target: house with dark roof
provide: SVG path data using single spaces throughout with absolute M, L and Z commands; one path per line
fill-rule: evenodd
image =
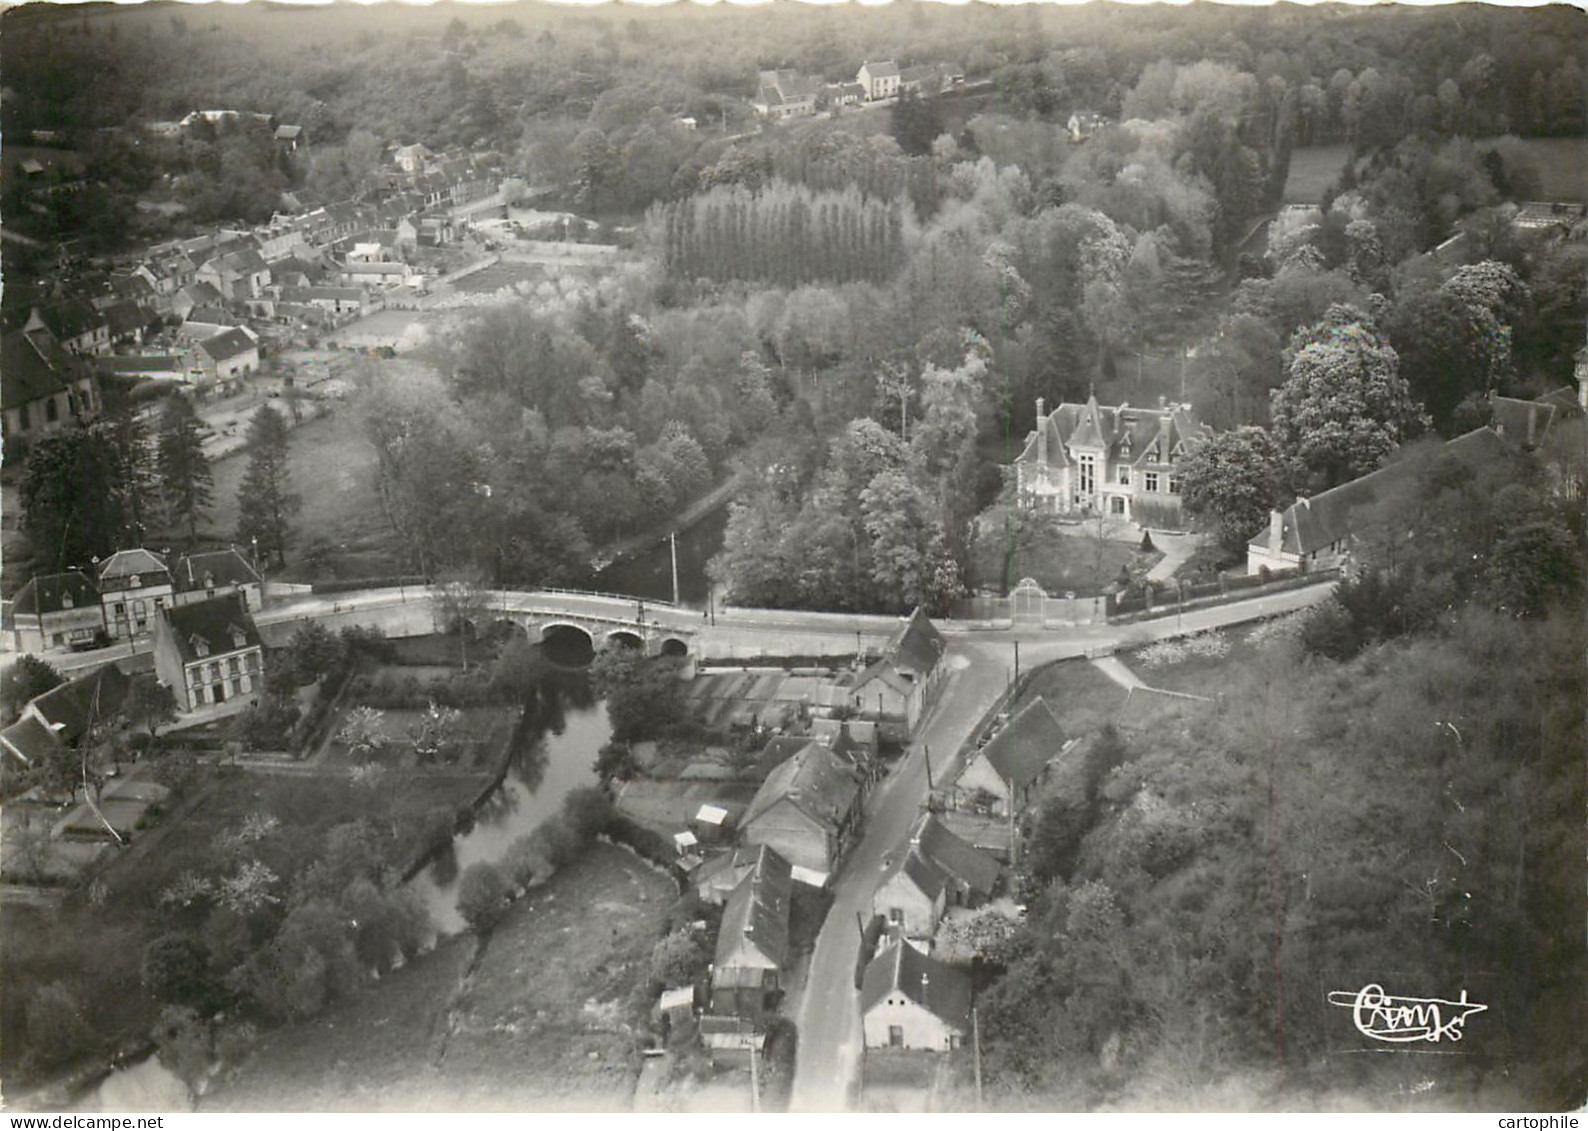
M 864 782 L 861 774 L 821 742 L 810 740 L 769 773 L 747 808 L 741 827 L 744 844 L 770 846 L 791 864 L 825 876 L 833 872 L 859 831 Z
M 891 60 L 863 62 L 857 73 L 856 82 L 865 88 L 867 100 L 877 100 L 895 96 L 900 92 L 901 78 L 900 70 L 895 62 Z
M 36 697 L 27 704 L 17 722 L 0 733 L 0 748 L 25 765 L 32 765 L 62 747 L 71 747 L 81 740 L 91 727 L 116 718 L 122 711 L 131 681 L 115 663 L 109 663 L 73 678 Z
M 97 564 L 95 582 L 104 611 L 105 628 L 112 638 L 121 639 L 140 636 L 148 632 L 162 609 L 173 603 L 175 586 L 167 564 L 161 556 L 143 547 L 117 552 Z
M 223 311 L 223 296 L 210 282 L 197 280 L 177 290 L 169 299 L 169 310 L 185 322 L 196 309 L 212 308 L 218 313 Z
M 789 915 L 792 887 L 791 864 L 772 849 L 762 847 L 724 906 L 711 972 L 710 1013 L 714 1016 L 757 1020 L 775 1011 L 782 995 L 781 974 L 789 958 Z
M 199 341 L 195 358 L 204 381 L 215 383 L 222 392 L 232 388 L 259 368 L 260 361 L 257 340 L 241 327 L 233 327 Z
M 984 806 L 996 814 L 1006 816 L 1023 809 L 1029 801 L 1031 790 L 1042 778 L 1049 763 L 1075 745 L 1049 705 L 1040 696 L 1020 710 L 979 750 L 973 754 L 946 794 L 955 806 Z
M 879 658 L 856 675 L 849 689 L 850 707 L 860 718 L 876 720 L 896 735 L 907 737 L 913 733 L 938 692 L 947 674 L 947 665 L 942 662 L 947 646 L 946 640 L 931 623 L 924 610 L 918 607 L 884 647 Z
M 867 966 L 862 977 L 860 1001 L 866 1047 L 876 1049 L 912 1049 L 948 1051 L 961 1047 L 971 1033 L 972 986 L 967 975 L 925 955 L 903 940 L 889 942 Z
M 243 594 L 235 593 L 163 609 L 155 626 L 155 669 L 160 682 L 173 690 L 179 710 L 190 712 L 201 707 L 252 697 L 263 688 L 263 646 Z
M 1346 567 L 1371 513 L 1405 483 L 1405 469 L 1394 462 L 1310 498 L 1303 495 L 1283 511 L 1271 509 L 1269 527 L 1248 542 L 1247 574 L 1256 574 L 1264 570 L 1299 570 L 1306 572 Z M 1506 406 L 1495 416 L 1499 427 L 1483 427 L 1448 441 L 1443 449 L 1466 458 L 1485 460 L 1522 445 L 1530 419 L 1540 443 L 1545 437 L 1537 430 L 1542 414 Z
M 118 300 L 102 308 L 109 327 L 111 344 L 117 346 L 128 345 L 139 346 L 159 328 L 160 320 L 158 314 L 150 307 L 131 300 Z
M 907 938 L 921 941 L 932 938 L 945 910 L 950 907 L 975 907 L 986 901 L 994 891 L 1000 871 L 997 861 L 952 833 L 934 813 L 923 813 L 913 826 L 907 850 L 889 872 L 873 896 L 873 910 Z
M 775 119 L 813 115 L 816 111 L 816 102 L 824 85 L 821 79 L 804 75 L 792 70 L 769 70 L 759 72 L 757 96 L 752 100 L 752 107 L 765 116 Z
M 19 652 L 38 652 L 53 648 L 90 645 L 106 632 L 103 608 L 94 581 L 78 569 L 65 572 L 34 577 L 19 590 L 12 601 L 12 633 L 14 649 Z
M 111 345 L 111 331 L 108 319 L 89 302 L 76 297 L 34 307 L 23 329 L 25 333 L 41 330 L 45 331 L 68 353 L 83 355 L 95 355 L 109 352 Z
M 1014 464 L 1020 493 L 1031 504 L 1061 514 L 1105 514 L 1152 529 L 1184 529 L 1186 519 L 1180 500 L 1180 468 L 1185 457 L 1213 435 L 1212 430 L 1196 420 L 1189 405 L 1160 403 L 1157 409 L 1130 406 L 1099 406 L 1094 391 L 1084 404 L 1064 403 L 1049 414 L 1041 397 L 1037 402 L 1037 425 Z
M 8 440 L 27 439 L 72 425 L 88 423 L 98 415 L 103 406 L 96 376 L 92 366 L 62 349 L 46 330 L 9 332 L 0 337 L 0 411 L 3 415 L 4 435 Z
M 233 548 L 222 550 L 189 554 L 181 558 L 171 573 L 177 589 L 174 604 L 182 605 L 232 594 L 240 594 L 244 599 L 246 610 L 251 613 L 259 611 L 263 604 L 263 587 L 261 577 L 243 554 Z

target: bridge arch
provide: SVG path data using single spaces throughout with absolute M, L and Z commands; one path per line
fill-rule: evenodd
M 617 629 L 605 633 L 605 644 L 606 648 L 644 649 L 644 639 L 635 632 L 625 629 Z
M 555 619 L 540 626 L 539 636 L 544 654 L 556 663 L 568 666 L 581 667 L 588 664 L 595 654 L 597 642 L 588 629 L 578 624 Z
M 664 638 L 660 647 L 661 656 L 681 658 L 687 657 L 689 653 L 689 647 L 687 641 L 675 636 Z

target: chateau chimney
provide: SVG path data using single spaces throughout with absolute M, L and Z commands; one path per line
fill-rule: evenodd
M 1283 514 L 1276 509 L 1271 509 L 1268 538 L 1268 547 L 1271 553 L 1279 553 L 1282 547 L 1283 531 Z
M 1045 411 L 1045 399 L 1039 396 L 1036 401 L 1037 453 L 1038 463 L 1045 467 L 1048 463 L 1047 422 Z

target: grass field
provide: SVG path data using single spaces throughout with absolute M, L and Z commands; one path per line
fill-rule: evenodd
M 394 537 L 382 512 L 376 490 L 376 456 L 358 424 L 356 409 L 343 405 L 331 414 L 306 423 L 289 433 L 290 488 L 302 497 L 302 506 L 290 522 L 291 538 L 283 581 L 313 580 L 318 576 L 350 576 L 394 572 L 395 564 L 390 552 Z M 200 535 L 223 543 L 235 538 L 239 510 L 238 492 L 249 462 L 246 451 L 214 463 L 214 501 Z M 324 543 L 330 560 L 328 569 L 313 569 L 304 558 L 317 543 Z
M 389 977 L 380 987 L 314 1021 L 272 1033 L 235 1076 L 214 1088 L 202 1103 L 202 1110 L 372 1111 L 627 1110 L 640 1067 L 639 1049 L 645 1044 L 649 953 L 664 930 L 676 892 L 672 882 L 628 851 L 598 842 L 577 862 L 513 906 L 476 962 L 474 936 L 460 936 Z
M 1574 138 L 1522 138 L 1522 144 L 1535 161 L 1540 175 L 1540 196 L 1545 200 L 1588 201 L 1588 139 Z M 1345 144 L 1299 148 L 1294 151 L 1282 199 L 1285 204 L 1317 204 L 1326 188 L 1336 180 L 1345 163 L 1349 149 Z
M 540 264 L 504 261 L 478 271 L 456 281 L 452 286 L 458 292 L 474 294 L 490 294 L 504 287 L 512 287 L 521 282 L 535 284 L 549 277 L 549 270 Z

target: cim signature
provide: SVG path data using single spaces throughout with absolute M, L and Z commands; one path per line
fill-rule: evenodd
M 1371 1039 L 1393 1043 L 1460 1041 L 1464 1034 L 1465 1022 L 1469 1016 L 1487 1010 L 1487 1005 L 1469 1001 L 1465 988 L 1457 1001 L 1390 996 L 1377 984 L 1369 984 L 1357 992 L 1335 991 L 1328 993 L 1329 1004 L 1351 1009 L 1356 1030 Z

